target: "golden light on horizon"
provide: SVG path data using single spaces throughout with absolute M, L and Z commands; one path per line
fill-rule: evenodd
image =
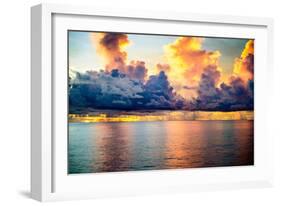
M 223 112 L 217 112 L 197 111 L 191 112 L 193 111 L 175 111 L 173 112 L 168 112 L 160 114 L 151 115 L 146 115 L 128 114 L 124 115 L 124 114 L 113 116 L 108 116 L 107 114 L 103 113 L 95 115 L 87 115 L 69 114 L 69 122 L 89 122 L 87 123 L 94 122 L 129 122 L 152 121 L 182 121 L 205 120 L 254 120 L 254 111 L 245 111 Z

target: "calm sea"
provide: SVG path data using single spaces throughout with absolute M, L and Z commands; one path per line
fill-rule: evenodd
M 70 174 L 81 173 L 110 172 L 119 171 L 151 170 L 162 169 L 209 167 L 224 166 L 253 165 L 254 159 L 253 146 L 254 142 L 253 125 L 253 121 L 240 120 L 238 121 L 170 121 L 148 122 L 84 123 L 69 123 L 68 167 Z

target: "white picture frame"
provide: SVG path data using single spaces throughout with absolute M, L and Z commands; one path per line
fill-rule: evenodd
M 66 5 L 46 4 L 41 4 L 31 8 L 31 77 L 32 81 L 31 88 L 32 97 L 31 102 L 32 113 L 31 118 L 31 197 L 40 201 L 46 201 L 76 199 L 157 193 L 189 192 L 196 191 L 209 191 L 217 189 L 234 189 L 254 187 L 268 187 L 273 185 L 273 139 L 274 135 L 269 129 L 271 111 L 270 90 L 273 84 L 270 80 L 273 75 L 273 61 L 272 57 L 273 47 L 273 19 L 265 18 L 229 16 L 221 15 L 208 15 L 184 13 L 166 13 L 146 11 L 119 10 Z M 97 31 L 109 28 L 111 22 L 116 23 L 113 21 L 118 21 L 117 27 L 112 26 L 112 31 L 128 32 L 147 32 L 157 33 L 174 34 L 181 34 L 234 37 L 253 37 L 257 39 L 255 59 L 255 166 L 168 170 L 112 173 L 108 174 L 88 174 L 69 176 L 66 171 L 67 160 L 65 135 L 67 134 L 65 124 L 68 116 L 64 115 L 66 104 L 65 82 L 67 77 L 65 70 L 56 70 L 57 66 L 65 68 L 66 50 L 65 32 L 69 29 L 90 29 L 94 27 Z M 193 25 L 195 34 L 188 30 L 181 30 L 185 24 Z M 166 28 L 174 28 L 173 32 Z M 267 85 L 266 91 L 262 85 Z M 143 26 L 137 28 L 136 24 Z M 158 27 L 153 26 L 157 23 Z

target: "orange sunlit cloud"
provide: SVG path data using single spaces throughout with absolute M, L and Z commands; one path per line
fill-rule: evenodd
M 127 53 L 125 49 L 129 44 L 130 42 L 127 35 L 125 34 L 116 34 L 112 35 L 111 33 L 92 33 L 91 36 L 91 40 L 94 45 L 95 45 L 97 52 L 103 60 L 105 69 L 110 71 L 111 69 L 116 68 L 120 70 L 121 72 L 125 72 L 125 68 L 127 57 Z
M 170 67 L 170 68 L 167 72 L 170 80 L 177 92 L 187 98 L 196 96 L 196 91 L 186 89 L 186 87 L 192 88 L 197 87 L 204 69 L 208 66 L 212 65 L 218 67 L 219 62 L 219 58 L 221 55 L 220 51 L 207 51 L 202 49 L 203 38 L 195 37 L 180 37 L 170 44 L 166 45 L 164 48 L 165 52 L 165 56 Z
M 234 67 L 233 72 L 234 75 L 239 77 L 245 82 L 246 82 L 253 79 L 254 53 L 254 42 L 253 40 L 249 40 L 246 44 L 244 49 L 241 55 L 241 57 L 236 59 L 234 63 Z

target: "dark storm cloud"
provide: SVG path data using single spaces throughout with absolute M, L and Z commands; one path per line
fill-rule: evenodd
M 252 110 L 254 105 L 253 104 L 253 80 L 249 80 L 245 83 L 241 78 L 237 77 L 231 77 L 229 84 L 223 83 L 216 87 L 220 77 L 220 73 L 215 66 L 211 66 L 206 68 L 201 76 L 201 78 L 198 90 L 198 96 L 191 104 L 191 109 L 194 110 L 224 111 L 243 110 Z
M 140 109 L 166 109 L 173 110 L 177 109 L 194 110 L 219 111 L 253 110 L 254 104 L 254 98 L 253 94 L 254 88 L 254 84 L 253 80 L 246 81 L 239 77 L 232 76 L 227 84 L 225 83 L 218 84 L 221 74 L 216 66 L 209 66 L 204 69 L 199 82 L 199 86 L 195 88 L 186 86 L 186 89 L 190 89 L 197 90 L 198 96 L 189 102 L 176 93 L 170 83 L 166 74 L 163 70 L 157 75 L 151 75 L 146 82 L 144 80 L 147 73 L 144 62 L 138 61 L 130 64 L 126 73 L 120 72 L 117 68 L 110 71 L 101 72 L 89 71 L 85 73 L 76 73 L 75 77 L 70 80 L 69 99 L 70 109 L 78 107 L 86 108 L 109 109 L 135 110 Z
M 144 81 L 147 75 L 147 70 L 145 66 L 145 62 L 141 61 L 133 61 L 128 65 L 127 66 L 126 73 L 128 77 L 132 78 L 133 79 L 137 79 L 141 81 L 141 82 L 145 82 Z
M 69 100 L 70 106 L 79 107 L 103 108 L 116 109 L 125 109 L 128 107 L 132 107 L 133 104 L 143 97 L 138 94 L 143 92 L 143 87 L 140 81 L 137 81 L 129 78 L 125 75 L 121 73 L 117 70 L 112 70 L 112 73 L 104 72 L 88 72 L 84 74 L 77 73 L 76 78 L 71 82 L 71 86 L 69 92 Z
M 159 75 L 154 75 L 150 76 L 146 84 L 141 80 L 144 78 L 131 78 L 126 74 L 120 72 L 116 69 L 109 72 L 87 72 L 84 74 L 77 73 L 75 78 L 71 81 L 69 93 L 69 100 L 70 108 L 81 107 L 85 107 L 105 109 L 125 109 L 129 110 L 138 109 L 179 109 L 183 108 L 185 104 L 185 100 L 176 94 L 171 86 L 164 71 L 159 73 Z M 139 73 L 143 75 L 143 72 Z
M 230 82 L 229 85 L 223 84 L 220 85 L 221 97 L 221 106 L 223 110 L 252 110 L 254 105 L 254 98 L 253 93 L 254 89 L 253 84 L 253 80 L 248 80 L 246 84 L 245 83 L 241 78 L 237 77 L 232 77 Z
M 151 75 L 145 86 L 145 91 L 144 96 L 147 101 L 146 106 L 146 107 L 150 108 L 159 109 L 176 109 L 179 100 L 177 99 L 172 87 L 171 87 L 167 77 L 164 71 L 160 71 L 159 75 Z
M 253 72 L 254 68 L 254 55 L 252 54 L 248 54 L 246 58 L 245 56 L 244 62 L 246 65 L 247 70 L 253 74 L 254 70 Z

